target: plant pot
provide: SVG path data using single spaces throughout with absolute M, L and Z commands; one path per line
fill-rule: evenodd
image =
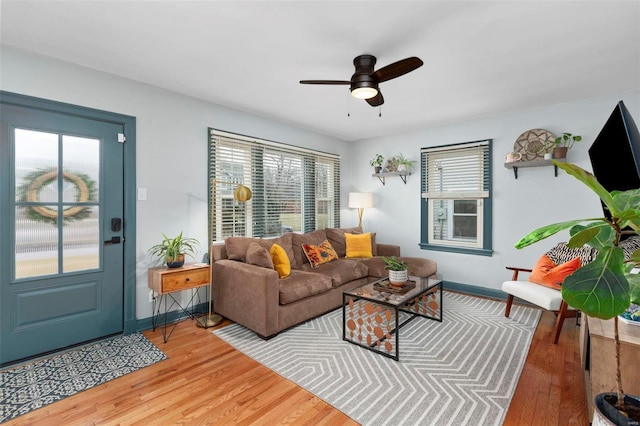
M 407 282 L 408 278 L 408 270 L 398 271 L 389 270 L 389 281 L 392 286 L 401 286 Z
M 557 147 L 553 149 L 553 158 L 566 158 L 568 149 L 567 147 Z
M 382 167 L 380 166 L 375 166 L 375 168 L 374 169 L 376 174 L 377 174 L 381 173 Z
M 619 426 L 629 426 L 634 425 L 636 426 L 640 424 L 638 420 L 634 420 L 633 416 L 629 417 L 625 416 L 613 406 L 617 400 L 617 393 L 602 393 L 595 396 L 594 407 L 593 426 L 608 426 L 612 425 Z M 640 398 L 635 396 L 625 395 L 625 403 L 636 408 L 640 413 Z
M 180 254 L 176 260 L 175 260 L 171 257 L 168 258 L 166 264 L 168 268 L 173 268 L 182 267 L 184 264 L 184 256 L 182 253 L 181 256 Z

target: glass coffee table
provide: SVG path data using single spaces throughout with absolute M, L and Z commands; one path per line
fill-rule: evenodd
M 388 278 L 384 278 L 347 291 L 343 292 L 343 340 L 365 348 L 398 361 L 399 357 L 399 343 L 400 329 L 414 319 L 420 317 L 442 322 L 442 280 L 410 276 L 405 288 L 398 288 L 389 285 Z

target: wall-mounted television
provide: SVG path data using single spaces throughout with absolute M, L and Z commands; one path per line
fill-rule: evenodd
M 593 173 L 600 183 L 609 191 L 618 190 L 622 191 L 632 189 L 640 188 L 640 132 L 623 101 L 619 101 L 617 105 L 602 129 L 594 141 L 588 152 L 592 166 Z M 608 211 L 604 211 L 608 218 Z

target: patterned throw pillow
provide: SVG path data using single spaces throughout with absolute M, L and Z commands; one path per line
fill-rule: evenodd
M 331 245 L 328 240 L 324 240 L 320 245 L 302 244 L 302 248 L 308 260 L 312 267 L 315 267 L 322 264 L 329 262 L 333 260 L 338 259 L 338 255 Z
M 370 233 L 360 234 L 353 234 L 345 233 L 346 249 L 346 258 L 372 258 L 372 239 Z
M 582 265 L 579 256 L 567 262 L 558 265 L 551 260 L 547 255 L 543 255 L 538 261 L 534 267 L 529 277 L 529 281 L 549 287 L 553 288 L 557 288 L 557 285 L 561 285 L 565 278 L 577 270 Z
M 570 261 L 579 256 L 582 266 L 592 262 L 597 257 L 597 249 L 587 246 L 575 249 L 569 248 L 566 243 L 560 243 L 546 253 L 546 256 L 557 265 Z
M 630 259 L 632 254 L 637 250 L 640 250 L 640 236 L 632 236 L 621 242 L 620 241 L 619 247 L 623 249 L 626 261 Z

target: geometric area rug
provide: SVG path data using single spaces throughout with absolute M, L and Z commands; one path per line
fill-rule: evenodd
M 0 423 L 11 419 L 69 396 L 150 365 L 168 357 L 139 332 L 125 336 L 120 336 L 76 349 L 60 353 L 31 363 L 0 371 Z
M 290 329 L 267 341 L 260 338 L 253 332 L 236 323 L 212 332 L 232 346 L 287 379 L 299 385 L 363 425 L 502 425 L 519 379 L 541 311 L 535 308 L 514 305 L 509 318 L 504 317 L 505 303 L 444 291 L 443 296 L 443 323 L 417 317 L 400 330 L 400 361 L 395 361 L 342 340 L 342 312 L 340 308 Z

